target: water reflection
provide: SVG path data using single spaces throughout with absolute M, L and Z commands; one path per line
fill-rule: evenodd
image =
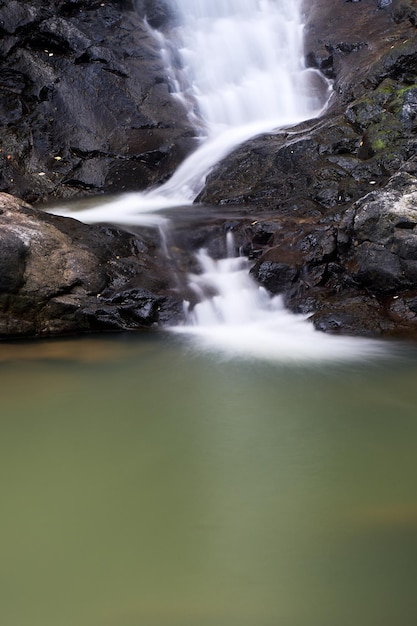
M 415 480 L 417 428 L 415 413 L 417 360 L 412 353 L 408 360 L 362 365 L 293 368 L 234 361 L 223 362 L 185 350 L 180 343 L 150 337 L 103 337 L 41 345 L 39 360 L 31 347 L 1 347 L 2 435 L 0 442 L 0 486 L 3 504 L 0 525 L 1 618 L 9 626 L 239 626 L 275 626 L 279 624 L 307 626 L 414 624 L 417 614 L 415 590 L 417 545 Z

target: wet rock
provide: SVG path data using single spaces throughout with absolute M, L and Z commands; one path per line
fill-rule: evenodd
M 208 203 L 224 205 L 239 204 L 256 207 L 258 211 L 275 210 L 280 214 L 290 215 L 295 214 L 319 217 L 339 209 L 370 191 L 376 181 L 383 181 L 387 179 L 389 164 L 384 169 L 379 159 L 360 158 L 363 151 L 363 134 L 359 132 L 341 116 L 331 116 L 327 119 L 305 123 L 284 132 L 258 137 L 240 147 L 215 168 L 207 179 L 206 186 L 197 200 Z
M 319 305 L 310 319 L 317 329 L 324 332 L 357 336 L 372 337 L 394 334 L 395 325 L 389 318 L 384 305 L 375 298 L 371 298 L 365 293 L 361 294 L 345 293 L 343 300 L 333 297 L 329 294 L 324 295 L 323 301 Z M 398 326 L 395 330 L 400 334 Z
M 0 280 L 0 337 L 45 336 L 84 332 L 115 330 L 133 330 L 158 327 L 169 322 L 174 323 L 182 319 L 182 298 L 177 292 L 177 285 L 167 266 L 165 258 L 159 258 L 160 243 L 158 234 L 151 230 L 140 235 L 134 235 L 105 226 L 88 226 L 75 220 L 48 215 L 7 194 L 0 194 L 0 223 L 2 235 L 0 242 L 0 258 L 2 269 Z
M 301 309 L 313 311 L 312 321 L 320 330 L 355 334 L 417 337 L 416 298 L 417 294 L 417 181 L 414 160 L 410 162 L 389 180 L 385 188 L 373 191 L 359 200 L 345 213 L 337 231 L 337 245 L 332 264 L 328 262 L 323 281 L 313 288 L 298 284 L 287 295 L 287 304 L 295 310 Z
M 359 96 L 365 91 L 376 86 L 384 78 L 389 76 L 398 78 L 401 72 L 404 79 L 415 63 L 415 43 L 413 19 L 416 10 L 413 2 L 406 0 L 392 0 L 392 2 L 381 2 L 377 0 L 363 0 L 359 3 L 346 3 L 339 0 L 315 0 L 314 3 L 304 3 L 304 9 L 307 15 L 305 34 L 306 41 L 305 46 L 308 61 L 312 66 L 320 68 L 330 77 L 335 79 L 334 94 L 331 105 L 337 109 Z M 326 58 L 326 53 L 328 61 L 323 67 L 321 59 Z
M 284 292 L 296 279 L 299 271 L 297 267 L 288 263 L 264 260 L 257 264 L 255 269 L 252 273 L 258 282 L 266 288 L 270 292 L 275 294 Z
M 242 145 L 213 169 L 198 200 L 207 203 L 256 205 L 261 211 L 274 209 L 281 214 L 287 213 L 326 215 L 345 208 L 376 187 L 384 186 L 388 180 L 416 152 L 417 83 L 411 84 L 385 77 L 375 89 L 369 90 L 346 106 L 343 114 L 330 112 L 320 120 L 313 120 L 283 131 L 258 137 Z
M 147 21 L 153 28 L 158 29 L 165 27 L 175 20 L 175 12 L 170 4 L 165 0 L 144 0 L 144 11 Z
M 417 179 L 407 174 L 399 173 L 391 179 L 386 189 L 373 192 L 360 200 L 346 216 L 340 230 L 340 241 L 348 240 L 345 253 L 348 270 L 355 279 L 369 290 L 380 294 L 401 292 L 416 288 L 417 284 Z M 396 189 L 397 178 L 402 178 L 401 190 Z M 404 178 L 408 178 L 407 193 L 404 189 Z
M 190 127 L 185 109 L 172 96 L 157 42 L 144 19 L 151 7 L 156 27 L 164 21 L 155 17 L 157 13 L 162 15 L 164 3 L 139 3 L 123 1 L 96 2 L 88 1 L 47 2 L 43 0 L 0 3 L 0 153 L 0 190 L 20 196 L 32 202 L 39 202 L 51 197 L 67 197 L 112 191 L 139 190 L 166 179 L 194 145 L 194 131 Z M 169 20 L 169 12 L 165 11 L 165 21 Z

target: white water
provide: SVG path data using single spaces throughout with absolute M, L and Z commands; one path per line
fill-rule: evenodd
M 256 284 L 249 274 L 250 264 L 245 257 L 232 257 L 215 261 L 201 249 L 198 258 L 202 273 L 190 275 L 190 285 L 199 300 L 198 304 L 188 311 L 188 322 L 186 326 L 174 327 L 173 331 L 191 336 L 195 345 L 219 353 L 228 358 L 251 358 L 298 363 L 303 362 L 342 361 L 360 358 L 372 358 L 384 354 L 387 348 L 378 341 L 318 333 L 308 319 L 308 315 L 296 315 L 286 310 L 281 296 L 272 296 L 262 287 Z M 233 249 L 232 240 L 229 233 L 229 250 Z
M 322 110 L 326 97 L 323 79 L 319 80 L 316 72 L 304 69 L 300 4 L 299 0 L 172 0 L 181 17 L 181 25 L 173 35 L 175 41 L 181 41 L 180 55 L 183 67 L 175 68 L 170 62 L 170 50 L 173 44 L 160 33 L 156 33 L 171 81 L 177 88 L 177 94 L 200 130 L 204 128 L 204 137 L 199 148 L 181 165 L 171 179 L 159 188 L 143 193 L 130 193 L 92 208 L 70 213 L 65 209 L 59 210 L 60 214 L 73 216 L 86 222 L 110 221 L 119 224 L 144 224 L 163 225 L 165 219 L 154 213 L 160 209 L 190 204 L 202 188 L 210 169 L 239 144 L 257 134 L 293 124 L 315 116 Z M 199 256 L 202 273 L 190 277 L 192 287 L 201 300 L 189 314 L 188 324 L 173 330 L 191 335 L 197 339 L 198 344 L 227 354 L 287 361 L 341 359 L 363 356 L 373 356 L 382 349 L 376 342 L 324 335 L 316 332 L 305 316 L 296 316 L 287 312 L 280 297 L 271 297 L 250 278 L 248 261 L 242 258 L 213 261 L 202 250 Z

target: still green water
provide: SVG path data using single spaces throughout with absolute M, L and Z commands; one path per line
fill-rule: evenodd
M 0 346 L 1 388 L 0 485 L 0 625 L 14 626 L 415 626 L 417 613 L 417 354 L 372 363 L 297 367 L 221 360 L 189 351 L 176 340 L 147 337 L 108 337 Z

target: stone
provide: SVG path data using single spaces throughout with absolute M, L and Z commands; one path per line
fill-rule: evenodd
M 111 330 L 137 330 L 145 328 L 158 328 L 168 320 L 178 322 L 183 318 L 182 301 L 174 277 L 166 266 L 165 259 L 157 256 L 161 245 L 157 231 L 149 231 L 147 235 L 134 235 L 106 226 L 89 226 L 72 219 L 57 217 L 32 208 L 22 201 L 6 194 L 0 193 L 0 260 L 2 267 L 0 282 L 0 337 L 47 336 Z
M 107 192 L 139 190 L 166 180 L 195 145 L 194 132 L 189 123 L 186 110 L 170 93 L 171 89 L 159 51 L 159 45 L 144 18 L 148 11 L 156 28 L 168 22 L 171 14 L 164 2 L 147 2 L 141 7 L 132 1 L 30 1 L 0 3 L 0 126 L 0 189 L 36 204 L 57 197 L 70 197 Z

